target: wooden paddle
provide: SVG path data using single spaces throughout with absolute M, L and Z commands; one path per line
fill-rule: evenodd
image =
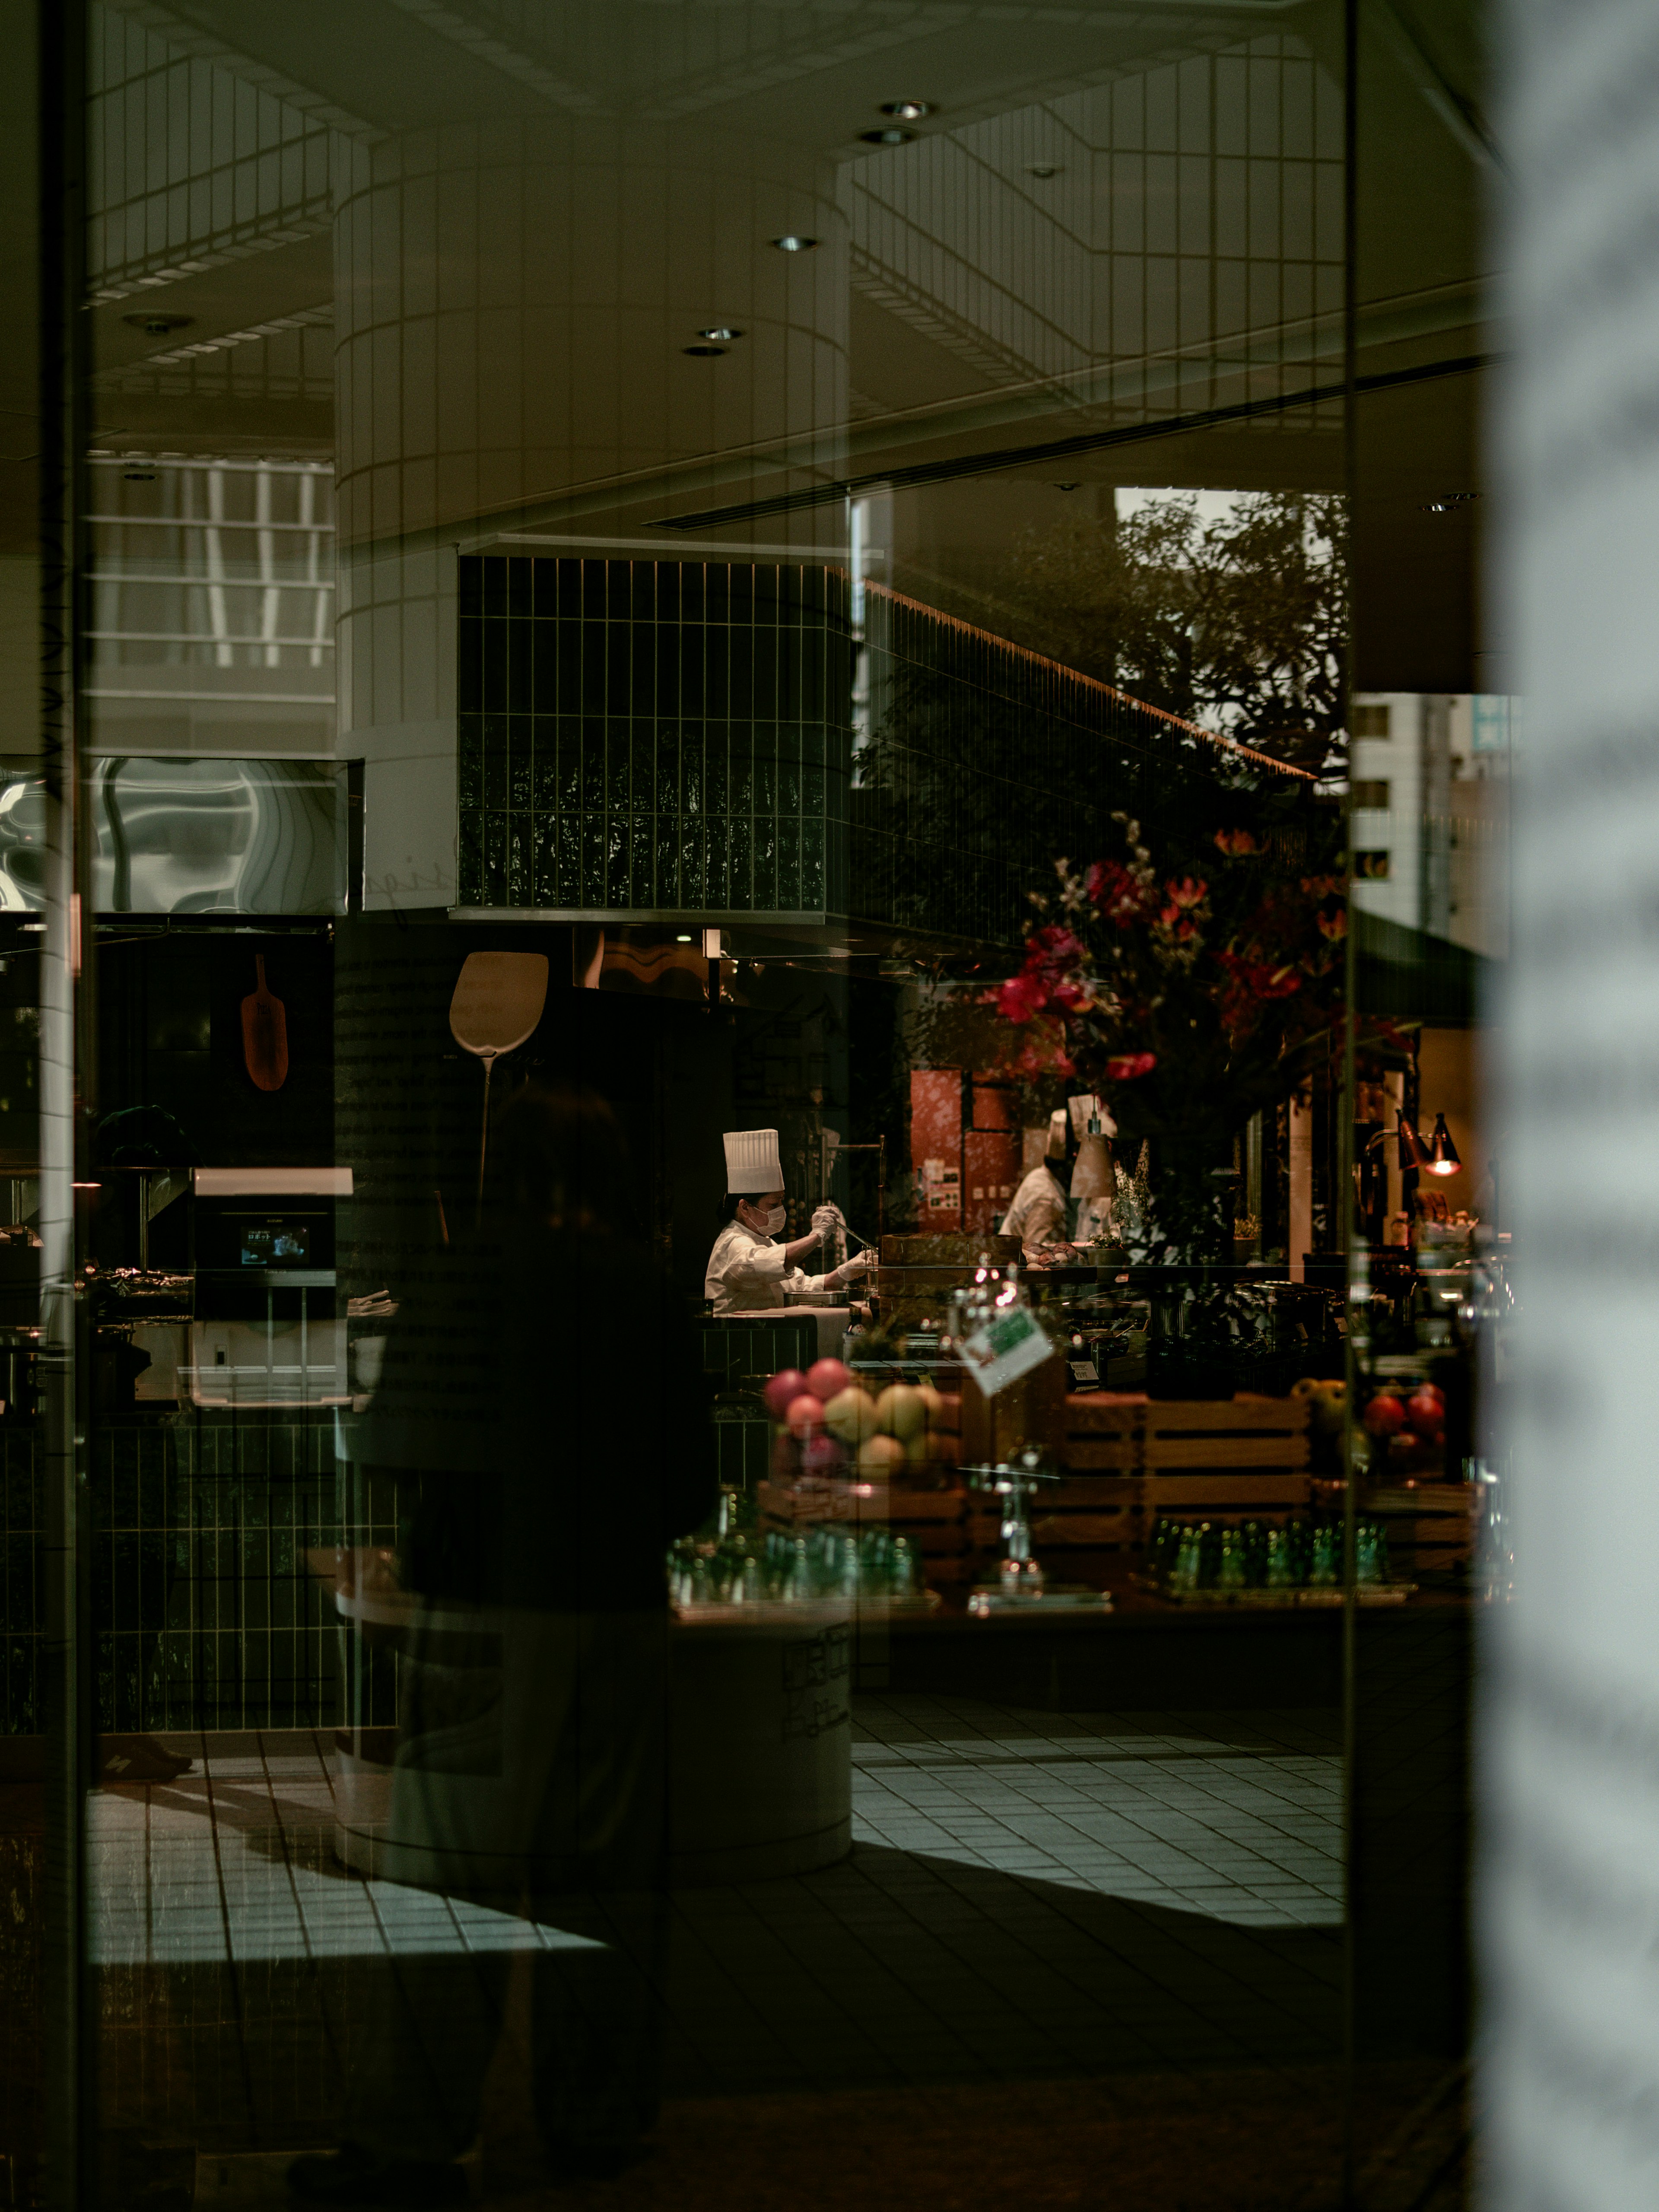
M 257 989 L 240 1002 L 246 1068 L 253 1084 L 265 1092 L 281 1089 L 289 1070 L 284 1005 L 267 990 L 263 956 L 256 956 Z
M 545 955 L 494 951 L 471 952 L 465 961 L 451 1000 L 450 1027 L 457 1043 L 483 1062 L 484 1086 L 476 1216 L 481 1218 L 487 1151 L 490 1081 L 495 1059 L 521 1046 L 534 1031 L 543 1015 L 548 985 L 549 963 Z

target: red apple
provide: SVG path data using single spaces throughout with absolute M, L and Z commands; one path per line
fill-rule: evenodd
M 827 1401 L 848 1388 L 853 1379 L 849 1369 L 839 1358 L 820 1358 L 806 1371 L 805 1387 L 820 1401 Z
M 808 1389 L 807 1376 L 799 1370 L 790 1368 L 777 1372 L 764 1387 L 763 1395 L 769 1410 L 776 1420 L 785 1419 L 789 1404 Z
M 1432 1385 L 1424 1384 L 1416 1390 L 1407 1403 L 1406 1418 L 1411 1427 L 1419 1436 L 1427 1438 L 1431 1437 L 1444 1426 L 1444 1404 L 1441 1393 Z
M 804 1439 L 821 1430 L 823 1425 L 823 1403 L 817 1397 L 809 1392 L 802 1394 L 793 1400 L 787 1409 L 786 1419 L 789 1431 L 799 1439 Z
M 1372 1397 L 1364 1408 L 1363 1420 L 1365 1429 L 1375 1437 L 1392 1437 L 1401 1429 L 1406 1420 L 1406 1410 L 1398 1397 L 1388 1393 L 1379 1393 Z

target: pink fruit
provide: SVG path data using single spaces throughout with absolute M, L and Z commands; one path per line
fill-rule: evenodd
M 1374 1437 L 1389 1437 L 1395 1434 L 1406 1425 L 1406 1408 L 1397 1397 L 1387 1393 L 1380 1393 L 1371 1398 L 1364 1410 L 1363 1419 L 1365 1429 Z
M 763 1388 L 763 1397 L 775 1419 L 784 1420 L 790 1403 L 808 1389 L 807 1377 L 801 1370 L 791 1368 L 777 1372 Z
M 804 1439 L 821 1430 L 823 1425 L 823 1403 L 817 1397 L 808 1392 L 796 1396 L 787 1407 L 785 1416 L 789 1431 L 798 1438 Z
M 1407 1403 L 1406 1418 L 1412 1429 L 1420 1437 L 1430 1439 L 1443 1428 L 1444 1418 L 1443 1400 L 1439 1391 L 1431 1385 L 1423 1385 L 1414 1393 Z
M 805 1377 L 805 1387 L 819 1401 L 827 1401 L 848 1388 L 852 1380 L 850 1370 L 838 1359 L 826 1358 L 817 1361 L 808 1370 Z
M 809 1474 L 823 1475 L 836 1471 L 846 1465 L 847 1449 L 836 1438 L 823 1433 L 816 1433 L 807 1437 L 799 1449 L 803 1470 Z

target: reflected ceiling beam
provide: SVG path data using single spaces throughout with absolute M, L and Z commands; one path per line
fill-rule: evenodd
M 1347 386 L 1335 381 L 1286 393 L 1029 445 L 926 463 L 827 483 L 740 504 L 659 520 L 657 526 L 672 531 L 729 528 L 750 520 L 843 501 L 869 493 L 896 490 L 1081 457 L 1086 454 L 1328 404 L 1340 405 Z M 1360 377 L 1354 389 L 1363 394 L 1478 373 L 1502 358 L 1493 354 L 1477 354 Z

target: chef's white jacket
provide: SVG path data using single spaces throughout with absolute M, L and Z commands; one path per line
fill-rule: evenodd
M 788 1264 L 785 1247 L 735 1218 L 722 1229 L 711 1250 L 705 1279 L 705 1296 L 713 1301 L 715 1315 L 784 1307 L 787 1292 L 822 1291 L 830 1286 L 828 1275 L 810 1276 Z

